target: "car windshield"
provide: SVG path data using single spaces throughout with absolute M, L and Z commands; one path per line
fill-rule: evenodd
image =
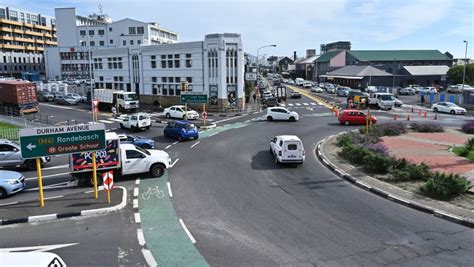
M 136 94 L 124 94 L 124 100 L 130 101 L 137 100 L 138 100 L 138 98 Z
M 382 100 L 393 100 L 392 97 L 394 96 L 388 95 L 381 95 L 380 98 Z
M 140 147 L 135 145 L 135 148 L 139 151 L 147 155 L 151 155 L 152 154 L 148 151 Z
M 458 107 L 456 104 L 452 103 L 447 103 L 447 106 L 452 107 Z
M 190 130 L 195 128 L 195 125 L 193 124 L 185 124 L 184 127 L 186 130 Z

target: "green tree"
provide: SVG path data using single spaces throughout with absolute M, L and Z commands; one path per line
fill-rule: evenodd
M 463 80 L 463 76 L 464 66 L 457 66 L 449 69 L 448 73 L 447 71 L 447 76 L 450 82 L 454 84 L 461 84 Z M 474 64 L 468 64 L 466 67 L 466 75 L 465 80 L 466 84 L 473 85 L 474 85 Z

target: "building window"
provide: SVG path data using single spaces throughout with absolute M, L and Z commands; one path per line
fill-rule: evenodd
M 169 59 L 172 59 L 173 57 L 173 55 L 169 54 L 171 55 L 167 55 L 168 60 Z
M 111 38 L 109 41 L 110 44 L 113 44 L 113 40 Z
M 104 30 L 98 30 L 98 35 L 104 35 L 105 34 Z
M 161 55 L 161 59 L 166 59 L 166 55 Z
M 86 42 L 81 42 L 81 46 L 85 46 L 84 47 L 87 45 Z
M 169 77 L 168 80 L 169 83 L 173 83 L 174 82 L 174 78 L 173 77 Z
M 156 61 L 151 61 L 151 68 L 155 69 L 156 67 Z
M 186 54 L 186 58 L 191 58 L 191 54 Z
M 109 31 L 110 32 L 114 31 L 113 30 L 111 26 L 109 29 L 108 27 Z
M 180 68 L 180 61 L 179 60 L 175 60 L 174 63 L 174 67 L 176 68 Z
M 99 45 L 102 46 L 106 45 L 105 44 L 104 41 L 99 41 Z
M 136 34 L 136 28 L 134 27 L 129 27 L 129 34 Z
M 126 40 L 123 40 L 123 46 L 126 46 Z
M 80 34 L 81 36 L 85 36 L 86 35 L 86 31 L 84 30 L 80 30 Z
M 174 57 L 175 59 L 179 59 L 180 57 L 180 55 L 179 54 L 175 54 Z
M 186 68 L 191 68 L 192 66 L 192 60 L 188 59 L 186 61 Z
M 180 81 L 180 77 L 175 77 L 175 83 L 179 83 Z
M 151 55 L 151 59 L 154 60 L 156 59 L 156 56 L 155 55 Z
M 94 35 L 94 30 L 89 30 L 89 35 L 92 36 Z
M 153 95 L 157 95 L 157 90 L 156 85 L 153 85 L 152 88 L 152 93 Z
M 192 77 L 187 77 L 186 79 L 188 83 L 192 83 Z
M 95 41 L 90 41 L 90 46 L 95 46 Z
M 152 77 L 152 82 L 155 83 L 157 82 L 157 77 Z
M 162 60 L 161 63 L 161 68 L 166 68 L 166 61 Z
M 163 83 L 167 83 L 167 77 L 162 77 L 162 81 Z
M 144 27 L 137 27 L 137 33 L 140 34 L 144 34 Z
M 134 41 L 132 40 L 130 40 L 130 45 L 134 45 Z
M 168 60 L 168 68 L 173 68 L 173 64 L 172 60 Z
M 104 81 L 104 77 L 102 76 L 100 76 L 99 79 L 99 81 Z

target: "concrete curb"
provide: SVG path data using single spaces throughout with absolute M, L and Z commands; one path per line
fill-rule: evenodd
M 201 126 L 197 127 L 200 129 L 204 129 L 204 130 L 216 128 L 217 125 L 214 123 L 209 124 L 211 125 Z
M 56 220 L 65 218 L 83 216 L 87 216 L 107 213 L 120 210 L 126 206 L 127 198 L 127 189 L 121 186 L 116 186 L 115 189 L 119 188 L 123 191 L 121 203 L 115 206 L 111 207 L 101 208 L 97 209 L 85 210 L 75 212 L 65 213 L 61 213 L 38 215 L 21 218 L 2 220 L 0 220 L 0 226 L 15 224 L 22 223 L 28 223 L 44 221 Z
M 378 188 L 373 187 L 362 182 L 358 181 L 358 179 L 340 170 L 326 158 L 322 152 L 322 148 L 327 140 L 331 138 L 345 133 L 345 132 L 329 136 L 322 140 L 316 145 L 316 149 L 314 152 L 321 163 L 332 171 L 340 177 L 357 186 L 365 190 L 373 193 L 379 196 L 397 203 L 410 208 L 444 219 L 467 227 L 474 228 L 474 220 L 449 213 L 432 208 L 413 201 L 408 200 L 397 196 L 395 196 Z

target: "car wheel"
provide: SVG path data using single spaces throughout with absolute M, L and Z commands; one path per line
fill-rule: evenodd
M 271 147 L 271 145 L 269 151 L 271 155 L 273 155 L 273 151 Z
M 276 163 L 278 166 L 279 162 L 278 158 L 276 155 L 274 158 L 275 165 Z
M 150 174 L 151 176 L 156 178 L 160 177 L 164 174 L 165 170 L 165 167 L 161 164 L 154 164 L 150 169 Z
M 166 116 L 167 119 L 171 118 L 171 117 L 169 113 L 167 113 Z
M 7 195 L 6 190 L 0 187 L 0 199 L 3 199 L 7 197 Z
M 273 120 L 272 116 L 268 116 L 267 119 L 267 121 L 272 121 Z
M 179 140 L 177 141 L 181 141 L 179 142 L 183 141 L 183 139 L 181 135 L 179 135 L 177 139 Z
M 290 117 L 289 120 L 291 122 L 293 122 L 297 120 L 293 117 Z
M 450 113 L 450 114 L 455 115 L 455 110 L 451 110 Z
M 433 110 L 434 112 L 438 112 L 438 108 L 435 107 Z
M 184 114 L 182 117 L 182 120 L 185 120 L 186 118 L 186 116 Z
M 145 144 L 141 146 L 143 147 L 141 148 L 147 149 L 151 149 L 151 146 L 147 144 Z
M 27 160 L 26 162 L 25 160 L 25 165 L 26 169 L 30 171 L 34 171 L 36 168 L 36 164 L 35 160 Z
M 344 125 L 349 126 L 350 125 L 350 121 L 344 121 Z

